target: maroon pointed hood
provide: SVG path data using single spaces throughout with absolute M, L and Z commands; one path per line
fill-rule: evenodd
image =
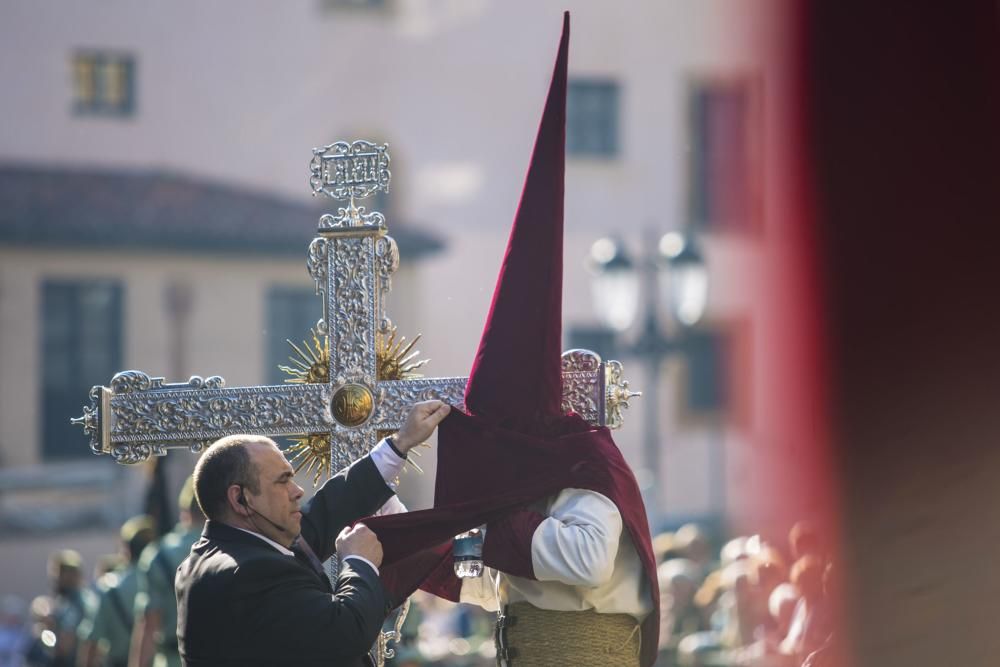
M 457 602 L 461 584 L 452 571 L 451 537 L 475 526 L 507 519 L 538 500 L 567 488 L 589 489 L 614 501 L 640 557 L 653 611 L 643 620 L 641 666 L 650 667 L 656 661 L 659 624 L 659 592 L 647 518 L 636 480 L 606 428 L 592 427 L 576 415 L 563 415 L 561 408 L 561 303 L 565 128 L 569 23 L 567 12 L 552 81 L 536 143 L 485 329 L 466 389 L 466 415 L 456 409 L 439 425 L 437 475 L 433 509 L 365 519 L 382 543 L 384 555 L 379 576 L 396 601 L 401 601 L 418 587 Z M 509 563 L 530 553 L 532 535 L 526 530 L 493 547 L 493 556 Z
M 566 11 L 553 76 L 523 190 L 487 319 L 465 392 L 465 405 L 470 414 L 498 420 L 512 420 L 523 423 L 561 416 L 561 325 L 565 141 L 569 15 Z

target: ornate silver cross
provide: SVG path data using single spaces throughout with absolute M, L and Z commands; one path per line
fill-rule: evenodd
M 303 364 L 295 384 L 226 388 L 222 377 L 192 377 L 186 383 L 170 384 L 140 371 L 124 371 L 113 376 L 109 387 L 94 386 L 83 416 L 72 421 L 83 426 L 95 454 L 108 454 L 118 463 L 136 464 L 175 447 L 199 451 L 219 437 L 238 433 L 303 436 L 299 441 L 325 457 L 325 472 L 335 471 L 364 455 L 384 435 L 399 429 L 411 404 L 436 397 L 462 409 L 466 377 L 412 378 L 401 367 L 394 327 L 384 311 L 385 298 L 391 287 L 390 280 L 399 263 L 397 244 L 386 232 L 385 216 L 375 211 L 367 213 L 354 202 L 379 191 L 388 192 L 390 176 L 388 146 L 360 140 L 349 143 L 341 141 L 313 150 L 310 182 L 313 192 L 348 202 L 336 215 L 321 215 L 316 238 L 309 245 L 307 267 L 322 301 L 322 317 L 317 324 L 316 350 L 308 355 L 313 364 Z M 596 424 L 617 427 L 632 394 L 622 378 L 618 362 L 603 363 L 595 353 L 573 349 L 563 355 L 563 407 Z

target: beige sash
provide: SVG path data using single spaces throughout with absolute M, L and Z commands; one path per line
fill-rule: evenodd
M 508 605 L 498 621 L 497 634 L 498 664 L 521 667 L 638 667 L 641 641 L 639 621 L 627 614 L 600 614 L 592 610 L 578 612 L 541 610 L 524 601 Z

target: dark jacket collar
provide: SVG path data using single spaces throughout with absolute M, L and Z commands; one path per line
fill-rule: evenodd
M 255 536 L 244 530 L 232 526 L 221 521 L 210 519 L 206 521 L 201 535 L 203 539 L 214 540 L 228 542 L 235 542 L 243 544 L 263 546 L 273 550 L 273 547 L 263 539 Z

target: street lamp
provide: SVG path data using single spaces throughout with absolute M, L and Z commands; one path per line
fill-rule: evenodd
M 666 357 L 683 348 L 683 335 L 670 335 L 662 329 L 658 315 L 661 298 L 676 321 L 684 328 L 693 326 L 701 319 L 707 303 L 708 277 L 705 263 L 692 235 L 670 231 L 658 239 L 653 235 L 647 237 L 640 261 L 633 261 L 621 239 L 614 237 L 601 238 L 592 245 L 588 265 L 593 276 L 592 291 L 594 310 L 601 322 L 613 332 L 615 353 L 639 358 L 645 367 L 647 385 L 644 389 L 645 417 L 643 440 L 644 464 L 652 477 L 646 485 L 648 502 L 654 521 L 659 512 L 660 502 L 658 475 L 660 469 L 659 394 L 661 366 Z M 617 341 L 633 324 L 640 313 L 640 299 L 643 295 L 642 311 L 643 323 L 637 338 L 630 342 Z

